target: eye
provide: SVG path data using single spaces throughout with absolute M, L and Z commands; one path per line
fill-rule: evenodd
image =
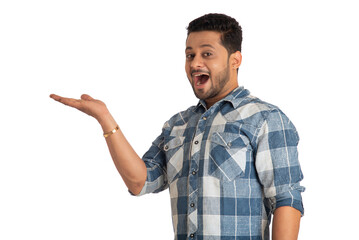
M 205 57 L 213 56 L 212 55 L 212 53 L 208 52 L 207 52 L 202 55 Z
M 186 59 L 189 60 L 193 59 L 194 58 L 194 54 L 186 54 Z

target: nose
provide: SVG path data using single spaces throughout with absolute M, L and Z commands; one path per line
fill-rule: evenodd
M 203 68 L 204 64 L 203 59 L 201 56 L 202 55 L 197 54 L 199 55 L 197 55 L 192 59 L 191 64 L 191 69 L 196 69 Z

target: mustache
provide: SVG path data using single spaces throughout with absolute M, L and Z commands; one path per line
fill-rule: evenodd
M 210 75 L 210 72 L 209 71 L 199 70 L 192 70 L 191 73 L 191 75 L 200 73 L 204 73 Z

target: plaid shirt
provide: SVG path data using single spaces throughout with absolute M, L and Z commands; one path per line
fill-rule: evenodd
M 281 206 L 291 206 L 303 212 L 301 193 L 305 189 L 298 183 L 304 178 L 298 161 L 297 146 L 299 140 L 297 132 L 290 120 L 276 107 L 250 95 L 248 90 L 239 87 L 207 110 L 203 101 L 197 105 L 177 114 L 165 123 L 161 134 L 153 143 L 152 147 L 145 153 L 143 160 L 147 167 L 147 179 L 140 195 L 159 192 L 169 187 L 172 210 L 172 218 L 176 240 L 189 239 L 207 240 L 234 239 L 269 239 L 269 227 L 271 216 L 275 209 Z

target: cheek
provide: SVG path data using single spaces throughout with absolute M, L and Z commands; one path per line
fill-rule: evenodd
M 227 65 L 222 63 L 214 63 L 213 64 L 212 63 L 210 67 L 213 71 L 214 72 L 218 72 L 216 73 L 220 72 L 227 67 Z
M 191 77 L 190 68 L 188 64 L 186 62 L 185 67 L 186 74 L 189 80 L 192 81 Z
M 188 72 L 190 68 L 190 64 L 186 61 L 185 66 L 185 70 L 188 75 Z
M 211 66 L 209 66 L 212 77 L 216 78 L 217 77 L 221 74 L 227 69 L 227 64 L 223 64 L 213 63 L 215 64 L 211 64 Z

